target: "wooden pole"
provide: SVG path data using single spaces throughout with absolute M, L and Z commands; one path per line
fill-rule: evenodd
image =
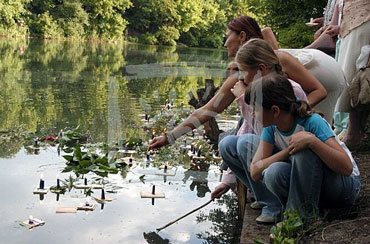
M 156 229 L 158 233 L 160 230 L 161 232 L 161 230 L 166 228 L 173 224 L 189 215 L 206 206 L 213 201 L 215 200 L 213 199 L 210 200 L 204 204 L 197 208 L 191 211 L 175 220 L 169 223 L 162 227 Z

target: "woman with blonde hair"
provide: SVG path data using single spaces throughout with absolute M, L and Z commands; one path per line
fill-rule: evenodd
M 258 53 L 252 55 L 252 59 L 257 58 L 253 65 L 253 61 L 250 62 L 251 67 L 250 77 L 245 77 L 244 81 L 253 78 L 253 74 L 268 72 L 283 72 L 291 79 L 297 83 L 296 88 L 303 90 L 309 103 L 313 106 L 320 103 L 328 94 L 331 98 L 331 93 L 327 93 L 325 87 L 320 83 L 331 83 L 325 81 L 337 78 L 336 82 L 342 84 L 340 68 L 336 69 L 336 62 L 332 63 L 331 57 L 324 54 L 315 56 L 313 55 L 301 55 L 299 60 L 286 52 L 278 51 L 272 63 L 270 57 L 275 54 L 271 47 L 262 40 L 263 35 L 258 25 L 254 19 L 247 16 L 243 16 L 230 22 L 226 31 L 227 38 L 225 44 L 229 57 L 234 58 L 240 47 L 252 38 L 259 38 L 263 42 L 265 47 L 257 50 L 263 50 L 269 47 L 270 56 Z M 238 67 L 234 61 L 230 68 L 230 74 L 225 81 L 215 96 L 205 105 L 194 112 L 185 120 L 175 128 L 162 136 L 154 138 L 150 144 L 149 149 L 157 150 L 161 147 L 174 142 L 178 138 L 196 128 L 223 111 L 237 98 L 244 92 L 246 86 L 243 82 L 238 80 Z M 230 189 L 235 187 L 235 178 L 230 171 L 223 178 L 223 182 L 212 192 L 211 197 L 218 198 Z M 263 194 L 259 199 L 264 208 L 261 216 L 268 216 L 265 218 L 260 218 L 258 222 L 271 223 L 280 215 L 280 210 L 268 208 L 274 205 L 266 202 Z M 249 140 L 249 136 L 257 132 L 248 132 L 254 128 L 249 122 L 244 122 L 243 126 L 238 130 L 238 135 L 249 133 L 244 137 L 240 137 L 237 144 L 233 144 L 235 149 L 238 144 L 242 152 L 248 146 L 242 143 Z M 319 68 L 323 74 L 320 81 L 312 74 L 310 68 L 317 74 L 320 74 Z M 339 95 L 337 91 L 339 89 L 334 89 L 334 97 Z M 241 179 L 244 184 L 248 185 L 246 178 L 242 179 L 237 175 Z M 327 64 L 335 66 L 327 71 Z M 302 62 L 309 64 L 306 69 Z M 335 105 L 330 103 L 332 111 Z M 248 176 L 248 170 L 242 174 Z M 273 199 L 272 202 L 278 203 L 277 199 Z M 249 62 L 244 62 L 247 67 Z M 318 66 L 323 64 L 324 62 L 326 66 Z M 272 195 L 267 193 L 268 197 Z

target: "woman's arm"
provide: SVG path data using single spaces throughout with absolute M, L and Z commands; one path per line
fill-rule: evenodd
M 289 154 L 287 149 L 281 151 L 277 153 L 272 155 L 274 145 L 262 140 L 261 140 L 258 148 L 254 157 L 253 158 L 251 165 L 251 178 L 255 181 L 259 181 L 261 178 L 263 170 L 269 167 L 272 163 L 285 160 L 288 158 Z
M 339 32 L 340 26 L 339 28 L 338 22 L 339 24 L 339 0 L 337 0 L 335 6 L 332 18 L 327 29 L 323 32 L 333 37 L 337 36 Z
M 351 161 L 347 154 L 334 137 L 331 137 L 324 142 L 323 142 L 313 134 L 309 132 L 299 132 L 291 136 L 288 149 L 289 150 L 289 154 L 293 154 L 301 150 L 308 148 L 312 150 L 330 169 L 339 174 L 347 176 L 351 175 L 353 169 Z
M 312 107 L 317 104 L 327 96 L 327 92 L 323 85 L 295 58 L 287 52 L 279 51 L 277 55 L 278 55 L 283 71 L 287 74 L 289 78 L 300 84 L 303 90 L 306 92 L 309 103 Z
M 274 50 L 278 50 L 278 43 L 272 30 L 270 27 L 266 27 L 262 29 L 261 32 L 264 40 L 267 41 Z
M 235 84 L 238 80 L 238 71 L 231 71 L 230 75 L 224 82 L 219 90 L 216 94 L 207 104 L 200 108 L 196 110 L 186 119 L 169 133 L 175 138 L 172 139 L 176 139 L 196 128 L 202 124 L 213 118 L 220 113 L 225 109 L 234 101 L 235 97 L 231 91 Z M 161 136 L 153 139 L 149 146 L 149 150 L 158 149 L 163 146 L 169 144 L 168 138 L 165 136 Z
M 339 17 L 339 0 L 337 0 L 335 6 L 333 13 L 332 18 L 329 24 L 330 25 L 338 25 Z

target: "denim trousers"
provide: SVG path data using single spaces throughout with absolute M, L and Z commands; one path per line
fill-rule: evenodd
M 253 192 L 256 199 L 263 207 L 262 210 L 262 215 L 266 216 L 270 216 L 278 218 L 281 214 L 282 207 L 278 198 L 267 189 L 266 185 L 262 181 L 254 182 L 250 175 L 250 166 L 254 155 L 259 145 L 260 137 L 253 134 L 246 134 L 241 136 L 236 136 L 230 135 L 223 138 L 219 144 L 220 153 L 224 161 L 238 179 Z
M 361 186 L 361 181 L 360 176 L 346 176 L 336 173 L 327 167 L 319 157 L 312 150 L 306 149 L 296 153 L 289 158 L 289 162 L 275 162 L 263 171 L 263 181 L 266 185 L 268 189 L 278 197 L 282 205 L 285 206 L 285 210 L 294 210 L 298 211 L 302 218 L 307 221 L 313 220 L 317 216 L 319 205 L 325 207 L 331 208 L 336 207 L 344 207 L 352 205 L 359 193 Z

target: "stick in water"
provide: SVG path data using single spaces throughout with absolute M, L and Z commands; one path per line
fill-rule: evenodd
M 210 200 L 201 206 L 191 211 L 175 220 L 171 222 L 160 228 L 155 229 L 158 231 L 156 232 L 158 232 L 168 227 L 173 224 L 189 215 L 206 206 L 213 201 L 215 200 L 213 199 Z

